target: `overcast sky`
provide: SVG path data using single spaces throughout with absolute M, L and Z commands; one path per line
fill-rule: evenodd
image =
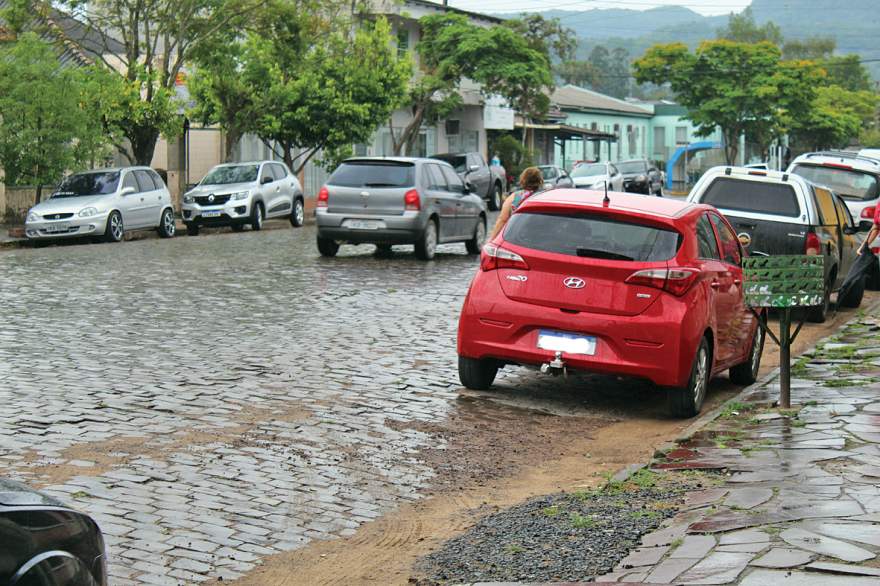
M 727 14 L 731 12 L 738 12 L 750 4 L 752 0 L 449 0 L 449 4 L 458 8 L 480 12 L 515 12 L 556 9 L 565 10 L 587 10 L 595 8 L 621 8 L 642 10 L 662 6 L 684 6 L 702 14 L 708 15 Z M 439 3 L 443 0 L 433 0 Z

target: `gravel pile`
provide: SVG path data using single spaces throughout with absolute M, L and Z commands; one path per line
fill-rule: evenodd
M 674 515 L 680 503 L 681 487 L 652 487 L 555 494 L 530 500 L 520 505 L 486 517 L 467 533 L 446 543 L 443 548 L 423 558 L 417 567 L 425 578 L 410 581 L 420 585 L 493 581 L 583 581 L 607 573 L 638 544 L 641 536 L 657 528 L 663 520 Z

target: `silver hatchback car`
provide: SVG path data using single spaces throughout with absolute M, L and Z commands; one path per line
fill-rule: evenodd
M 214 167 L 195 188 L 184 195 L 181 211 L 189 235 L 198 235 L 200 226 L 230 226 L 238 232 L 248 225 L 254 230 L 260 230 L 266 218 L 287 217 L 293 227 L 303 226 L 305 216 L 303 192 L 300 183 L 283 162 L 271 161 L 258 161 L 245 163 L 223 164 Z
M 344 161 L 333 173 L 319 192 L 316 204 L 317 246 L 322 256 L 335 257 L 341 243 L 374 243 L 380 251 L 387 251 L 395 244 L 414 244 L 417 257 L 424 260 L 433 259 L 438 243 L 464 242 L 470 254 L 479 254 L 486 239 L 487 219 L 486 205 L 481 196 L 472 193 L 449 163 L 433 159 L 397 157 L 382 158 L 354 158 Z
M 49 199 L 40 203 L 29 210 L 25 225 L 25 234 L 29 239 L 38 240 L 91 236 L 99 236 L 110 242 L 121 242 L 126 231 L 140 229 L 156 229 L 162 237 L 172 237 L 175 233 L 175 221 L 169 191 L 160 176 L 149 167 L 124 167 L 80 172 L 67 177 Z

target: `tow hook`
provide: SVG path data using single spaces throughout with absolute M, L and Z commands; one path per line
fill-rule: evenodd
M 567 376 L 567 368 L 562 358 L 562 351 L 556 351 L 554 360 L 550 362 L 541 365 L 540 370 L 542 374 L 550 374 L 554 376 L 562 375 Z

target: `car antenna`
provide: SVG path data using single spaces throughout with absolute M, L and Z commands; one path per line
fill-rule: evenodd
M 610 203 L 610 199 L 608 193 L 608 179 L 610 176 L 609 174 L 610 170 L 606 163 L 606 178 L 604 182 L 603 181 L 604 187 L 603 207 L 609 207 Z

